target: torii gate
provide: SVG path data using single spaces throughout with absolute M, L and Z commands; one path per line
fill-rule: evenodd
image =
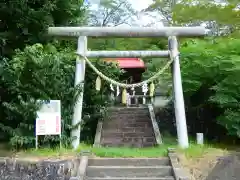
M 147 27 L 51 27 L 47 30 L 50 35 L 59 36 L 78 37 L 78 47 L 77 52 L 78 56 L 76 62 L 75 85 L 82 84 L 82 88 L 85 75 L 85 61 L 83 57 L 97 58 L 130 57 L 167 57 L 174 58 L 172 65 L 172 71 L 174 95 L 174 104 L 178 138 L 178 143 L 181 148 L 188 148 L 189 146 L 187 129 L 186 120 L 184 100 L 183 94 L 181 74 L 180 67 L 178 46 L 177 37 L 189 37 L 204 36 L 206 32 L 206 28 L 200 26 L 198 27 L 163 27 L 159 28 Z M 168 37 L 168 50 L 162 51 L 87 51 L 87 37 L 127 37 L 131 38 L 136 37 Z M 82 115 L 83 91 L 79 96 L 74 108 L 74 112 L 72 121 L 72 125 L 80 124 Z M 76 129 L 72 130 L 71 135 L 73 137 L 77 137 L 72 143 L 74 150 L 78 147 L 80 143 L 80 125 Z

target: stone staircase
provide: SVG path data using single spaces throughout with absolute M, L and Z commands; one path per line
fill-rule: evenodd
M 120 146 L 129 147 L 150 147 L 156 145 L 156 140 L 155 136 L 152 122 L 149 111 L 147 107 L 114 107 L 109 109 L 109 113 L 108 118 L 103 123 L 101 132 L 100 145 L 110 147 L 122 147 Z
M 85 175 L 84 179 L 89 180 L 174 180 L 174 174 L 169 158 L 137 158 L 139 159 L 133 158 L 96 158 L 90 159 L 92 158 L 88 159 L 88 164 Z

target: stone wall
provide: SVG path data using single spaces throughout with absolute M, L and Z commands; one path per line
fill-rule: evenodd
M 68 160 L 46 161 L 38 161 L 38 162 L 15 159 L 2 158 L 1 160 L 0 158 L 0 179 L 3 180 L 69 180 L 71 176 L 75 176 L 77 172 L 80 161 L 80 159 Z

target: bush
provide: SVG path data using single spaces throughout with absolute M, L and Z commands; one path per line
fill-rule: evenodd
M 61 100 L 62 124 L 62 142 L 68 146 L 71 140 L 70 138 L 71 122 L 73 110 L 73 106 L 77 95 L 81 90 L 80 86 L 75 88 L 74 87 L 75 56 L 73 52 L 69 52 L 67 48 L 59 51 L 52 45 L 49 44 L 45 46 L 36 43 L 35 45 L 26 47 L 23 51 L 17 50 L 15 56 L 11 59 L 4 59 L 1 63 L 0 71 L 1 75 L 1 110 L 1 117 L 0 128 L 6 141 L 10 140 L 10 144 L 16 147 L 34 147 L 34 127 L 37 109 L 39 108 L 39 104 L 35 102 L 39 99 L 47 100 L 54 99 Z M 83 116 L 87 114 L 91 114 L 90 119 L 85 120 L 83 139 L 91 139 L 91 135 L 95 129 L 89 129 L 87 126 L 87 120 L 97 125 L 97 121 L 102 114 L 99 114 L 101 108 L 102 108 L 108 103 L 106 96 L 109 90 L 107 86 L 103 87 L 101 91 L 102 95 L 97 93 L 94 86 L 97 75 L 95 74 L 87 68 L 86 71 L 86 76 L 84 96 L 84 103 Z M 115 71 L 117 76 L 119 71 L 119 70 L 110 65 L 107 66 L 96 60 L 95 65 L 109 75 L 108 76 L 115 78 Z M 41 139 L 41 142 L 45 144 L 54 144 L 58 142 L 60 138 L 53 136 L 47 136 Z
M 239 106 L 240 98 L 240 82 L 238 77 L 240 66 L 240 49 L 238 48 L 240 45 L 240 39 L 235 39 L 224 38 L 216 40 L 194 40 L 184 44 L 181 50 L 183 83 L 188 111 L 189 113 L 193 111 L 194 115 L 190 119 L 196 124 L 198 131 L 206 132 L 208 134 L 214 134 L 219 138 L 223 136 L 224 134 L 220 132 L 216 125 L 216 122 L 224 127 L 227 131 L 229 135 L 240 137 L 240 124 L 238 119 L 240 116 Z M 210 121 L 213 122 L 210 126 Z

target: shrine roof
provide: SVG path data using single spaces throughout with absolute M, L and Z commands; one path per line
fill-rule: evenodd
M 139 58 L 107 58 L 103 60 L 106 62 L 115 62 L 119 64 L 117 65 L 121 68 L 145 68 L 145 65 L 143 60 Z

